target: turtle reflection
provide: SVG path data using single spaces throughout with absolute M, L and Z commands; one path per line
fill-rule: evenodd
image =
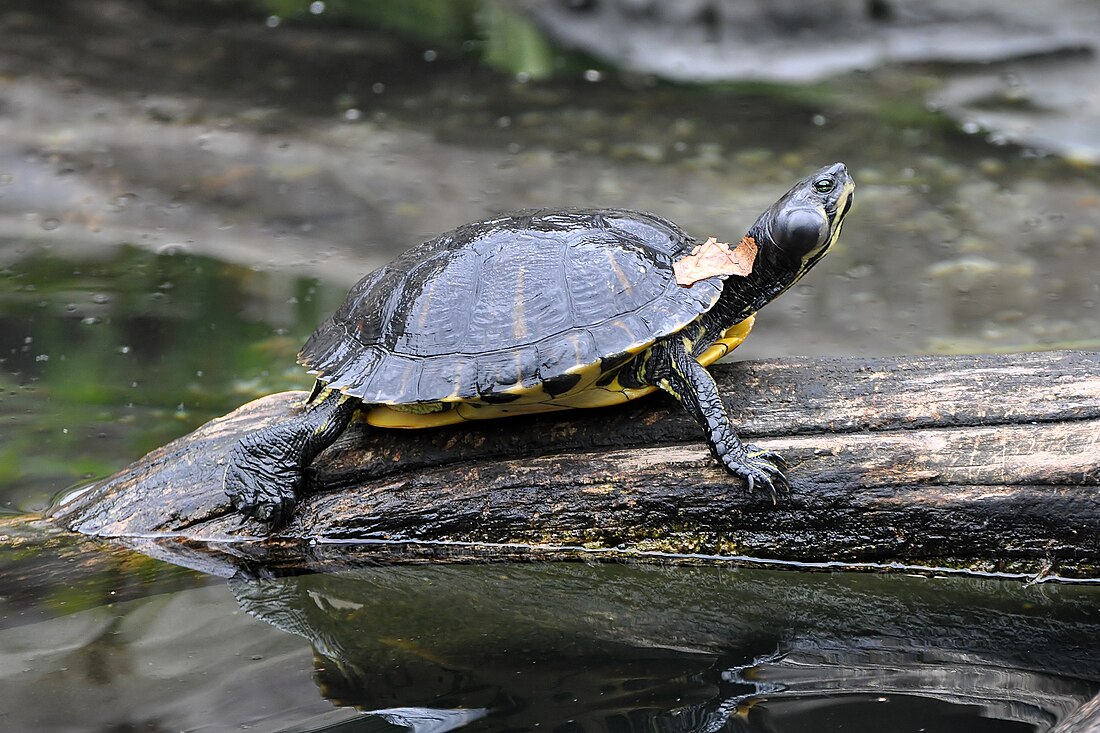
M 839 729 L 892 731 L 918 715 L 929 731 L 1046 731 L 1100 690 L 1100 613 L 1062 588 L 1020 588 L 995 581 L 843 575 L 810 575 L 711 568 L 502 564 L 451 566 L 400 566 L 270 579 L 235 578 L 230 583 L 243 610 L 281 629 L 308 639 L 317 653 L 315 678 L 325 698 L 372 712 L 382 721 L 417 731 L 550 729 L 580 731 L 754 731 L 823 730 L 823 715 Z

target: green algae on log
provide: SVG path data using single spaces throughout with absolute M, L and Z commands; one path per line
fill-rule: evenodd
M 752 494 L 715 464 L 693 423 L 669 400 L 656 396 L 618 407 L 488 421 L 430 430 L 379 430 L 358 422 L 314 463 L 305 494 L 291 523 L 274 533 L 232 511 L 221 484 L 227 453 L 244 433 L 292 415 L 305 393 L 282 393 L 256 400 L 149 455 L 50 510 L 50 520 L 71 530 L 142 547 L 194 566 L 194 552 L 221 552 L 237 562 L 276 562 L 285 567 L 311 567 L 320 556 L 363 551 L 365 543 L 411 542 L 415 559 L 574 558 L 588 549 L 603 557 L 660 557 L 662 561 L 719 562 L 762 560 L 790 563 L 954 568 L 1071 577 L 1100 576 L 1100 353 L 1068 351 L 988 356 L 796 359 L 718 365 L 712 369 L 743 437 L 788 459 L 793 491 L 775 504 L 765 495 Z

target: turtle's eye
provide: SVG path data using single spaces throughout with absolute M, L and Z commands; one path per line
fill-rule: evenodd
M 789 253 L 801 256 L 818 248 L 823 244 L 829 233 L 828 221 L 821 213 L 812 209 L 799 208 L 781 212 L 775 221 L 773 232 L 776 241 Z
M 813 186 L 814 190 L 819 193 L 826 194 L 832 192 L 836 186 L 835 180 L 831 177 L 823 177 L 814 181 Z

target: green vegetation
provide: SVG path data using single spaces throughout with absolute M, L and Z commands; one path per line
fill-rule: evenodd
M 449 54 L 472 54 L 488 65 L 500 71 L 533 79 L 549 78 L 557 67 L 574 67 L 568 61 L 572 55 L 554 49 L 530 21 L 498 0 L 328 0 L 318 3 L 307 0 L 252 0 L 260 10 L 280 19 L 292 22 L 341 22 L 393 32 L 413 41 L 430 44 Z
M 343 293 L 318 295 L 318 283 L 305 277 L 269 290 L 256 280 L 291 276 L 264 274 L 202 257 L 187 255 L 161 255 L 123 246 L 112 257 L 72 263 L 42 254 L 0 270 L 0 483 L 22 508 L 41 506 L 49 495 L 87 477 L 105 475 L 131 460 L 254 397 L 282 389 L 308 389 L 311 380 L 295 363 L 296 350 Z M 272 308 L 260 292 L 295 292 L 288 308 Z M 279 310 L 279 323 L 255 316 Z

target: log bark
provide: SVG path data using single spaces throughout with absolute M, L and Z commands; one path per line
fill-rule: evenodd
M 675 403 L 658 395 L 619 407 L 489 421 L 424 431 L 383 431 L 358 423 L 316 460 L 306 493 L 291 524 L 274 533 L 231 512 L 220 486 L 226 455 L 240 435 L 294 413 L 305 394 L 282 393 L 254 401 L 174 442 L 55 508 L 50 519 L 76 532 L 161 547 L 216 548 L 237 558 L 302 566 L 378 546 L 413 557 L 561 557 L 586 552 L 605 557 L 658 557 L 688 561 L 778 562 L 850 567 L 929 567 L 1072 577 L 1100 577 L 1100 352 L 1051 352 L 988 356 L 855 359 L 791 359 L 718 365 L 712 369 L 743 438 L 787 457 L 793 490 L 774 504 L 767 495 L 751 495 L 709 455 L 697 428 Z

